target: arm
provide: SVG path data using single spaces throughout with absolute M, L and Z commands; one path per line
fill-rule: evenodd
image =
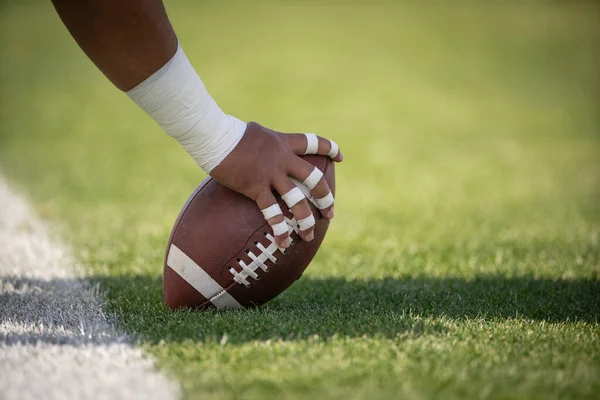
M 255 123 L 245 123 L 232 116 L 223 113 L 210 96 L 179 45 L 161 0 L 53 0 L 54 5 L 63 22 L 84 52 L 116 87 L 125 92 L 171 136 L 178 140 L 200 167 L 224 185 L 256 201 L 274 231 L 276 242 L 283 247 L 288 247 L 290 242 L 285 223 L 272 193 L 273 189 L 283 195 L 295 188 L 289 176 L 301 181 L 310 180 L 314 197 L 321 200 L 321 214 L 326 218 L 333 218 L 333 199 L 326 181 L 314 173 L 314 167 L 297 156 L 305 153 L 327 155 L 336 161 L 344 159 L 334 142 L 301 134 L 284 134 L 267 129 Z M 314 236 L 314 223 L 308 201 L 303 199 L 290 208 L 296 219 L 305 222 L 300 231 L 302 239 L 311 241 Z
M 125 1 L 113 0 L 52 0 L 61 19 L 73 37 L 84 52 L 113 84 L 122 91 L 128 91 L 139 84 L 168 62 L 173 56 L 177 48 L 177 38 L 170 24 L 161 0 L 129 0 Z

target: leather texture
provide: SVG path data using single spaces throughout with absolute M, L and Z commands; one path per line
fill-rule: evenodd
M 264 233 L 271 233 L 271 229 L 254 201 L 236 192 L 225 187 L 209 177 L 200 184 L 185 204 L 174 226 L 168 243 L 164 266 L 163 294 L 165 303 L 169 308 L 176 309 L 185 307 L 204 309 L 212 307 L 210 300 L 204 297 L 167 265 L 168 253 L 172 243 L 179 248 L 240 303 L 245 307 L 257 306 L 265 303 L 285 290 L 300 277 L 312 260 L 321 245 L 328 228 L 329 220 L 322 218 L 318 209 L 311 203 L 311 209 L 316 220 L 314 241 L 308 242 L 302 241 L 296 233 L 291 234 L 293 242 L 284 255 L 277 250 L 274 255 L 277 259 L 276 264 L 270 261 L 264 262 L 269 268 L 268 272 L 256 269 L 259 279 L 247 278 L 252 286 L 248 287 L 233 280 L 233 275 L 229 270 L 230 266 L 241 272 L 238 260 L 243 260 L 247 265 L 253 261 L 246 252 L 261 254 L 255 243 L 260 242 L 266 248 L 270 243 Z M 334 162 L 327 157 L 310 155 L 302 157 L 322 171 L 333 193 L 335 194 L 335 181 Z M 278 194 L 276 198 L 285 216 L 289 218 L 294 217 Z

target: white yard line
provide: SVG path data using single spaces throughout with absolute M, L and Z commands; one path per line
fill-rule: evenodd
M 116 329 L 104 313 L 104 301 L 96 287 L 83 277 L 82 270 L 65 245 L 51 238 L 45 225 L 34 214 L 25 201 L 11 190 L 4 179 L 0 175 L 0 399 L 173 399 L 178 397 L 178 386 L 155 370 L 151 360 L 144 356 L 140 350 L 133 347 L 127 337 Z

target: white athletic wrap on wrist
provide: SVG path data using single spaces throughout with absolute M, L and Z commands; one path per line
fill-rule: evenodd
M 303 182 L 304 186 L 305 185 L 311 190 L 315 188 L 323 176 L 323 173 L 316 167 L 315 166 L 313 170 L 311 173 Z
M 160 125 L 165 132 L 177 140 L 205 172 L 209 173 L 231 152 L 241 139 L 246 129 L 246 123 L 232 116 L 225 114 L 211 97 L 181 48 L 179 44 L 176 53 L 166 64 L 136 87 L 127 92 L 128 96 L 141 108 Z
M 315 225 L 315 219 L 312 213 L 309 216 L 303 219 L 298 220 L 299 229 L 302 230 L 306 230 L 310 228 Z
M 277 203 L 275 203 L 268 207 L 261 210 L 265 220 L 267 220 L 274 217 L 278 215 L 281 215 L 282 213 L 281 209 Z
M 313 133 L 308 133 L 310 134 L 305 134 L 307 141 L 307 145 L 306 149 L 304 153 L 305 155 L 310 154 L 317 154 L 318 150 L 318 140 L 317 136 Z
M 281 196 L 281 197 L 290 209 L 299 202 L 305 198 L 304 194 L 303 193 L 298 187 L 294 187 L 286 193 Z

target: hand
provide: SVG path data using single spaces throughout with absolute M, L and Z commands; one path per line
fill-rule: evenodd
M 308 201 L 296 187 L 289 177 L 306 183 L 317 202 L 323 217 L 330 219 L 334 216 L 333 198 L 329 187 L 319 170 L 298 156 L 305 154 L 329 155 L 335 162 L 340 162 L 344 159 L 335 142 L 319 137 L 309 137 L 304 134 L 285 134 L 268 129 L 254 122 L 249 122 L 243 137 L 231 153 L 216 167 L 211 172 L 211 176 L 223 185 L 244 195 L 255 201 L 273 230 L 276 244 L 287 249 L 291 243 L 286 223 L 272 192 L 273 189 L 281 195 L 300 225 L 299 235 L 304 240 L 309 241 L 314 239 L 314 220 Z

